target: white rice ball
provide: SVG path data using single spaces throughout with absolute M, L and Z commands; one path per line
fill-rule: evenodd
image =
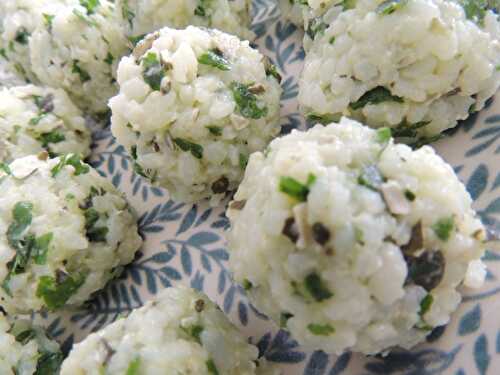
M 44 331 L 41 328 L 33 326 L 28 321 L 22 320 L 9 321 L 6 317 L 0 314 L 0 373 L 3 375 L 26 375 L 49 374 L 57 374 L 64 355 L 60 351 L 58 343 L 48 338 Z
M 134 0 L 116 0 L 116 11 L 121 22 L 128 35 L 135 37 L 150 33 L 164 27 L 168 27 L 180 29 L 192 25 L 218 29 L 222 31 L 237 35 L 244 39 L 252 39 L 254 35 L 249 29 L 251 21 L 250 16 L 251 0 Z
M 107 111 L 107 100 L 117 92 L 117 86 L 115 80 L 115 74 L 119 59 L 128 51 L 128 42 L 115 15 L 114 4 L 106 0 L 95 2 L 86 0 L 81 2 L 71 1 L 66 5 L 60 5 L 56 12 L 51 12 L 50 8 L 44 8 L 40 10 L 46 19 L 50 20 L 37 28 L 32 34 L 29 43 L 30 55 L 32 68 L 38 79 L 43 83 L 50 86 L 65 89 L 79 106 L 94 113 L 99 113 Z
M 186 287 L 179 287 L 167 289 L 143 307 L 134 311 L 126 318 L 118 320 L 100 331 L 90 335 L 80 343 L 75 345 L 62 366 L 61 375 L 100 374 L 104 372 L 108 375 L 129 374 L 151 375 L 155 374 L 248 375 L 256 373 L 257 348 L 250 344 L 246 340 L 229 321 L 215 304 L 204 295 Z
M 266 153 L 254 153 L 251 157 L 243 180 L 227 213 L 231 223 L 229 235 L 230 266 L 236 280 L 247 289 L 253 303 L 277 322 L 281 322 L 304 347 L 338 354 L 348 349 L 371 354 L 385 351 L 396 345 L 409 348 L 422 341 L 433 328 L 447 323 L 461 300 L 458 286 L 480 287 L 486 273 L 480 259 L 484 252 L 485 229 L 471 207 L 472 200 L 452 169 L 428 145 L 413 152 L 407 145 L 394 145 L 387 128 L 375 131 L 345 117 L 339 124 L 318 125 L 306 132 L 293 131 L 290 135 L 274 140 Z
M 90 132 L 85 125 L 85 121 L 81 112 L 71 101 L 65 92 L 61 90 L 27 85 L 0 89 L 0 162 L 10 162 L 17 158 L 40 153 L 45 150 L 51 155 L 59 155 L 67 153 L 76 153 L 86 157 L 90 154 Z
M 303 27 L 306 31 L 310 24 L 320 20 L 324 21 L 326 15 L 333 12 L 337 13 L 342 9 L 346 9 L 353 5 L 355 1 L 349 0 L 280 0 L 278 2 L 282 15 L 298 27 Z M 332 8 L 338 8 L 333 11 Z
M 391 127 L 395 136 L 422 141 L 431 140 L 445 130 L 456 126 L 458 120 L 466 119 L 471 112 L 482 109 L 487 99 L 494 95 L 500 84 L 500 24 L 495 13 L 488 11 L 479 25 L 468 19 L 462 7 L 453 1 L 441 0 L 414 0 L 404 1 L 358 0 L 354 8 L 343 11 L 326 27 L 320 28 L 305 60 L 305 65 L 300 81 L 299 101 L 305 114 L 314 119 L 322 119 L 326 123 L 343 115 L 362 121 L 372 127 Z
M 110 100 L 109 104 L 112 111 L 112 133 L 130 153 L 134 160 L 136 172 L 147 178 L 154 184 L 167 188 L 174 199 L 191 202 L 212 196 L 212 203 L 216 204 L 226 192 L 236 188 L 241 179 L 250 153 L 264 149 L 268 142 L 279 133 L 280 100 L 281 90 L 274 67 L 266 64 L 266 59 L 256 50 L 250 47 L 248 42 L 218 31 L 202 29 L 191 26 L 184 30 L 165 28 L 146 37 L 135 49 L 131 56 L 123 58 L 118 67 L 119 94 Z
M 126 201 L 114 186 L 74 154 L 68 154 L 60 158 L 47 159 L 47 154 L 17 159 L 9 165 L 1 165 L 0 172 L 0 271 L 0 306 L 10 314 L 23 313 L 43 309 L 55 310 L 67 305 L 79 305 L 86 301 L 92 293 L 102 288 L 111 279 L 120 273 L 121 267 L 131 262 L 142 241 L 137 231 L 136 221 Z

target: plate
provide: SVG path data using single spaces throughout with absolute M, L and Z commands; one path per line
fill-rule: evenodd
M 465 291 L 463 302 L 448 325 L 434 330 L 426 342 L 410 351 L 397 351 L 384 358 L 347 353 L 337 357 L 320 351 L 306 353 L 285 331 L 279 330 L 247 300 L 243 289 L 233 283 L 227 269 L 228 253 L 223 235 L 230 225 L 224 214 L 226 201 L 220 207 L 212 208 L 205 201 L 191 206 L 170 200 L 167 191 L 153 187 L 132 172 L 132 165 L 124 149 L 114 141 L 108 126 L 94 128 L 94 147 L 91 163 L 106 177 L 125 194 L 138 214 L 140 231 L 146 242 L 133 263 L 126 267 L 122 276 L 111 283 L 82 308 L 53 315 L 42 314 L 39 318 L 53 336 L 61 342 L 66 352 L 74 343 L 141 305 L 162 289 L 178 284 L 189 285 L 208 294 L 258 347 L 261 354 L 281 369 L 283 374 L 325 375 L 350 374 L 370 375 L 407 374 L 415 375 L 444 373 L 457 375 L 482 374 L 500 374 L 500 255 L 488 252 L 485 257 L 488 267 L 487 281 L 482 289 L 473 293 Z M 454 167 L 475 201 L 474 206 L 485 224 L 500 232 L 500 96 L 498 101 L 491 101 L 486 109 L 470 117 L 435 146 L 440 154 Z M 298 77 L 303 63 L 302 32 L 282 18 L 274 0 L 255 0 L 253 29 L 258 36 L 256 43 L 261 52 L 269 56 L 283 73 L 282 120 L 284 134 L 295 128 L 306 127 L 297 107 Z

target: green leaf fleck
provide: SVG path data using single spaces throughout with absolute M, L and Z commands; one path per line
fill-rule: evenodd
M 288 320 L 294 316 L 293 314 L 286 312 L 281 312 L 280 317 L 280 328 L 286 328 Z
M 240 153 L 239 156 L 239 165 L 241 169 L 245 170 L 248 163 L 249 157 L 247 154 Z
M 359 184 L 368 188 L 372 190 L 376 191 L 380 188 L 384 181 L 384 178 L 381 173 L 377 166 L 373 165 L 369 165 L 364 167 L 358 179 Z
M 321 324 L 309 323 L 307 327 L 310 332 L 314 335 L 324 336 L 328 336 L 334 333 L 335 329 L 329 324 Z
M 205 328 L 201 325 L 197 324 L 189 327 L 182 327 L 181 325 L 181 329 L 189 336 L 195 339 L 198 344 L 202 345 L 201 338 L 201 334 Z
M 36 238 L 32 251 L 32 255 L 36 264 L 38 265 L 42 265 L 46 264 L 47 260 L 47 255 L 49 248 L 49 246 L 53 238 L 53 234 L 54 233 L 50 232 Z
M 8 164 L 1 162 L 0 163 L 0 171 L 4 171 L 6 174 L 11 175 L 12 173 L 10 168 Z
M 399 103 L 403 103 L 404 102 L 403 98 L 396 96 L 392 95 L 390 91 L 386 88 L 382 86 L 378 86 L 362 95 L 357 101 L 350 104 L 351 109 L 356 110 L 360 109 L 369 104 L 375 105 L 383 102 L 392 101 Z
M 284 193 L 301 202 L 305 202 L 309 193 L 311 185 L 315 182 L 316 178 L 313 174 L 309 174 L 306 184 L 304 184 L 291 177 L 284 176 L 280 177 L 279 187 L 279 191 Z
M 106 58 L 104 60 L 105 63 L 109 65 L 112 65 L 114 61 L 114 59 L 113 55 L 109 52 L 108 51 Z
M 327 125 L 331 123 L 337 122 L 341 119 L 341 114 L 324 114 L 310 113 L 306 115 L 306 119 L 311 122 L 314 123 L 319 123 L 323 125 Z
M 65 166 L 69 165 L 73 166 L 75 170 L 73 175 L 76 176 L 88 173 L 90 170 L 89 166 L 82 161 L 79 155 L 75 154 L 68 154 L 61 156 L 59 161 L 57 165 L 53 167 L 51 171 L 52 177 L 56 177 L 61 171 Z
M 391 14 L 405 6 L 408 2 L 408 0 L 386 0 L 377 7 L 376 10 L 377 13 L 383 15 L 387 15 Z
M 94 13 L 96 8 L 100 5 L 100 1 L 98 0 L 80 0 L 80 5 L 81 5 L 86 8 L 87 14 L 89 14 L 89 15 Z
M 247 279 L 244 279 L 242 283 L 243 288 L 246 292 L 247 291 L 253 288 L 253 284 Z
M 207 368 L 209 373 L 213 375 L 219 375 L 219 372 L 213 360 L 211 359 L 210 359 L 206 361 Z
M 328 27 L 328 25 L 324 22 L 323 21 L 321 17 L 316 17 L 311 20 L 308 27 L 306 31 L 306 33 L 313 41 L 318 34 L 320 35 L 323 34 Z
M 39 136 L 38 139 L 42 144 L 42 147 L 47 148 L 51 143 L 54 144 L 59 143 L 65 140 L 66 139 L 64 134 L 59 131 L 59 130 L 55 129 L 47 133 L 44 133 Z
M 333 296 L 333 293 L 330 291 L 321 278 L 316 272 L 311 272 L 304 280 L 304 284 L 305 288 L 314 299 L 318 302 L 320 302 L 330 298 Z
M 445 242 L 449 240 L 451 234 L 455 227 L 454 217 L 452 215 L 451 217 L 443 218 L 437 221 L 432 227 L 432 228 L 436 235 L 439 239 Z
M 223 71 L 229 71 L 231 68 L 230 63 L 223 55 L 219 50 L 215 49 L 206 52 L 197 58 L 200 64 L 211 66 Z
M 215 136 L 221 136 L 223 132 L 223 129 L 221 127 L 212 125 L 208 125 L 210 126 L 206 126 L 206 127 L 210 133 L 211 134 Z
M 268 111 L 267 106 L 258 103 L 256 95 L 249 91 L 249 89 L 253 84 L 244 84 L 234 81 L 230 85 L 231 90 L 238 109 L 242 116 L 247 118 L 254 119 L 258 119 L 263 117 L 267 115 Z
M 16 42 L 23 45 L 27 45 L 29 40 L 30 35 L 31 35 L 25 27 L 21 27 L 18 29 L 17 30 L 14 38 L 15 42 Z
M 143 73 L 143 77 L 145 81 L 153 90 L 158 91 L 160 90 L 162 80 L 165 75 L 165 72 L 155 52 L 150 52 L 145 56 L 143 57 L 142 61 Z
M 42 298 L 47 306 L 49 310 L 55 310 L 61 308 L 70 298 L 81 287 L 85 281 L 85 276 L 81 275 L 77 275 L 73 276 L 65 274 L 63 276 L 57 278 L 61 280 L 56 280 L 56 278 L 49 276 L 40 276 L 36 293 L 37 297 Z
M 391 129 L 387 127 L 385 127 L 377 129 L 377 142 L 383 144 L 388 143 L 391 138 L 392 134 Z
M 416 198 L 416 194 L 411 191 L 407 189 L 404 192 L 404 194 L 407 200 L 412 201 L 414 201 Z
M 181 138 L 177 138 L 173 139 L 173 141 L 182 151 L 189 152 L 196 158 L 198 159 L 202 159 L 203 155 L 203 147 L 200 145 Z
M 139 356 L 132 361 L 130 362 L 125 375 L 140 375 L 141 359 Z
M 52 15 L 43 13 L 42 16 L 43 14 L 44 23 L 48 29 L 50 31 L 52 28 L 53 19 L 55 18 L 55 15 Z
M 434 300 L 433 295 L 429 293 L 423 298 L 420 304 L 420 308 L 419 315 L 422 316 L 426 314 L 429 311 L 432 304 Z
M 73 60 L 72 71 L 72 73 L 77 74 L 78 74 L 81 82 L 83 83 L 87 82 L 91 80 L 91 77 L 88 72 L 83 69 L 79 66 L 79 60 Z

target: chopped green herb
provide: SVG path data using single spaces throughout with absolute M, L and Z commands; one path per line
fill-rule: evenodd
M 142 58 L 143 73 L 143 77 L 146 83 L 154 90 L 159 91 L 161 87 L 161 83 L 163 78 L 165 74 L 164 70 L 155 52 L 150 52 Z
M 282 77 L 280 73 L 278 71 L 276 66 L 268 61 L 268 62 L 266 66 L 266 75 L 274 77 L 278 82 L 279 83 L 281 83 L 282 79 Z
M 112 65 L 114 61 L 114 59 L 113 55 L 109 52 L 108 51 L 106 58 L 104 60 L 105 63 L 109 65 Z
M 201 17 L 204 17 L 208 16 L 207 8 L 211 7 L 210 6 L 210 1 L 212 0 L 198 0 L 198 5 L 195 9 L 194 14 Z
M 384 181 L 384 178 L 376 165 L 370 165 L 364 167 L 361 174 L 358 178 L 358 182 L 359 184 L 375 191 L 376 191 L 380 188 Z
M 392 95 L 390 91 L 386 88 L 382 86 L 379 86 L 367 92 L 363 95 L 357 101 L 350 104 L 351 109 L 356 110 L 360 109 L 369 104 L 377 104 L 388 101 L 393 101 L 398 103 L 402 103 L 404 102 L 403 98 L 396 96 Z
M 52 29 L 52 24 L 55 17 L 55 15 L 52 15 L 43 13 L 42 16 L 43 14 L 44 23 L 47 27 L 49 31 Z
M 230 62 L 226 59 L 224 57 L 218 50 L 214 49 L 215 50 L 210 50 L 198 57 L 198 62 L 201 64 L 211 66 L 223 71 L 228 71 L 231 69 Z
M 174 138 L 173 141 L 181 150 L 187 152 L 189 151 L 194 157 L 198 159 L 202 159 L 203 155 L 203 147 L 200 145 L 181 138 Z
M 40 276 L 36 293 L 37 297 L 42 298 L 47 306 L 49 310 L 55 310 L 62 307 L 78 289 L 82 286 L 85 281 L 85 276 L 77 275 L 75 277 L 65 274 L 63 276 L 57 278 L 62 280 L 56 280 L 56 278 L 50 276 Z
M 419 315 L 422 316 L 426 314 L 429 310 L 434 300 L 433 295 L 429 293 L 423 298 L 420 304 L 420 308 Z
M 268 107 L 264 105 L 260 105 L 257 101 L 257 96 L 248 90 L 253 84 L 244 84 L 234 81 L 230 84 L 230 88 L 239 111 L 243 117 L 254 119 L 258 119 L 263 117 L 267 115 L 268 111 Z
M 282 312 L 280 315 L 280 328 L 286 328 L 288 320 L 293 317 L 293 314 L 286 312 Z
M 329 39 L 329 44 L 333 45 L 335 41 L 336 38 L 333 36 Z
M 135 13 L 130 10 L 128 0 L 124 0 L 122 6 L 122 17 L 127 20 L 131 29 L 133 28 L 133 21 L 135 17 Z
M 204 329 L 202 325 L 192 325 L 194 326 L 186 327 L 182 327 L 181 325 L 181 329 L 189 336 L 193 338 L 201 345 L 202 345 L 200 336 Z
M 99 213 L 94 208 L 90 207 L 91 208 L 86 209 L 84 213 L 85 221 L 85 225 L 86 229 L 89 229 L 93 227 L 99 219 Z
M 133 36 L 128 36 L 127 38 L 132 45 L 134 47 L 141 41 L 144 39 L 147 34 L 139 34 L 141 35 Z
M 94 13 L 96 8 L 100 5 L 100 1 L 98 0 L 80 0 L 80 5 L 81 5 L 86 8 L 87 14 L 89 14 L 89 15 Z
M 306 119 L 311 122 L 316 123 L 320 123 L 324 125 L 327 125 L 333 122 L 337 122 L 340 120 L 341 116 L 340 114 L 322 114 L 310 113 L 306 115 Z
M 244 279 L 242 283 L 243 288 L 246 292 L 247 291 L 253 288 L 253 284 L 247 279 Z
M 330 298 L 334 295 L 333 294 L 324 283 L 320 276 L 314 272 L 306 276 L 304 281 L 304 285 L 306 289 L 313 298 L 318 302 L 320 302 Z
M 210 133 L 211 134 L 215 136 L 221 136 L 223 131 L 223 129 L 221 127 L 212 125 L 208 125 L 210 126 L 206 126 L 206 127 Z
M 321 17 L 316 17 L 311 20 L 309 25 L 306 31 L 306 33 L 313 41 L 318 34 L 323 34 L 328 27 L 329 26 L 325 23 L 324 23 Z
M 92 27 L 97 27 L 98 25 L 96 21 L 90 18 L 89 19 L 89 15 L 83 13 L 78 9 L 73 9 L 72 13 L 79 19 L 83 22 Z
M 382 3 L 375 9 L 378 14 L 387 15 L 391 14 L 405 6 L 408 2 L 408 0 L 387 0 Z
M 24 345 L 25 345 L 30 341 L 36 337 L 36 331 L 32 329 L 28 329 L 19 333 L 15 336 L 15 340 L 20 343 Z
M 64 167 L 68 165 L 73 166 L 74 170 L 74 176 L 76 176 L 88 173 L 90 170 L 89 166 L 83 162 L 81 160 L 80 156 L 76 154 L 66 154 L 60 158 L 59 163 L 51 169 L 52 177 L 57 176 Z
M 407 144 L 414 149 L 417 149 L 423 146 L 437 141 L 444 137 L 444 134 L 439 134 L 429 137 L 421 137 L 413 142 Z
M 418 134 L 417 130 L 421 128 L 426 126 L 432 122 L 430 121 L 422 121 L 412 124 L 408 124 L 405 119 L 404 121 L 395 128 L 392 129 L 392 133 L 393 137 L 402 137 L 415 138 Z
M 249 157 L 248 155 L 241 153 L 239 155 L 239 164 L 240 168 L 244 170 L 246 167 L 248 163 Z
M 9 60 L 7 56 L 5 48 L 0 48 L 0 56 L 1 56 L 6 60 L 8 61 Z
M 500 65 L 497 65 L 495 68 L 496 71 L 500 71 Z
M 297 200 L 302 202 L 306 201 L 310 190 L 310 186 L 315 182 L 316 178 L 313 174 L 309 174 L 306 184 L 303 184 L 292 177 L 288 177 L 284 176 L 280 177 L 279 190 L 280 191 L 288 195 Z
M 473 114 L 473 113 L 477 112 L 477 105 L 475 101 L 469 108 L 468 111 L 469 114 Z
M 50 375 L 57 374 L 60 368 L 62 362 L 64 358 L 63 354 L 60 352 L 47 352 L 40 354 L 42 355 L 38 358 L 37 365 L 35 375 Z
M 309 323 L 307 327 L 310 332 L 314 335 L 324 336 L 328 336 L 334 333 L 336 331 L 335 330 L 331 325 L 327 324 L 321 324 Z
M 138 357 L 130 362 L 125 375 L 140 375 L 141 360 L 140 357 Z
M 411 191 L 407 189 L 404 192 L 404 194 L 407 200 L 412 201 L 414 201 L 416 198 L 416 194 Z
M 432 227 L 432 228 L 436 235 L 439 239 L 445 242 L 449 240 L 452 231 L 454 230 L 455 226 L 454 218 L 452 215 L 451 217 L 443 218 L 437 221 Z
M 356 5 L 356 0 L 343 0 L 341 4 L 341 5 L 344 11 L 345 10 L 354 9 Z
M 354 227 L 354 235 L 356 242 L 361 243 L 359 244 L 364 244 L 364 236 L 363 232 L 360 228 L 356 227 Z
M 88 72 L 83 69 L 79 66 L 79 60 L 73 60 L 72 71 L 72 73 L 77 74 L 78 74 L 81 82 L 83 83 L 87 82 L 91 80 L 91 77 Z
M 10 168 L 9 165 L 8 165 L 4 163 L 0 162 L 0 170 L 5 172 L 6 174 L 11 175 L 11 173 L 12 173 Z
M 32 217 L 33 203 L 21 201 L 16 203 L 12 211 L 13 221 L 10 225 L 7 230 L 7 237 L 9 245 L 14 249 L 18 249 L 22 247 L 20 243 L 23 239 L 24 235 L 26 231 L 32 223 Z
M 391 138 L 392 134 L 391 129 L 387 127 L 382 127 L 384 128 L 379 128 L 377 131 L 377 142 L 383 144 L 387 143 Z
M 52 94 L 47 94 L 47 95 L 42 97 L 42 96 L 33 95 L 32 97 L 35 103 L 35 104 L 39 110 L 40 114 L 46 114 L 52 112 L 54 109 L 54 95 Z
M 39 115 L 30 119 L 29 122 L 30 125 L 35 126 L 39 124 L 42 119 L 47 115 L 43 113 Z
M 37 238 L 36 237 L 32 251 L 32 255 L 36 264 L 38 265 L 42 265 L 46 264 L 47 260 L 47 255 L 49 248 L 50 243 L 53 238 L 53 233 L 49 232 Z
M 51 132 L 41 134 L 38 138 L 38 140 L 42 143 L 42 147 L 46 148 L 50 143 L 54 144 L 59 143 L 65 140 L 65 135 L 58 130 L 56 128 L 56 130 L 49 131 Z
M 30 35 L 31 35 L 25 27 L 21 27 L 18 29 L 17 30 L 14 38 L 15 42 L 16 42 L 23 45 L 27 45 L 29 40 Z
M 209 373 L 213 375 L 219 375 L 219 373 L 217 368 L 213 360 L 211 359 L 210 359 L 206 361 L 207 368 Z
M 486 12 L 490 9 L 498 9 L 498 3 L 495 2 L 495 0 L 457 0 L 462 6 L 465 12 L 466 18 L 480 25 L 484 24 L 484 19 Z

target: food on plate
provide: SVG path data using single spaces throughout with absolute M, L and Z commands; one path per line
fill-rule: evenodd
M 145 306 L 134 311 L 128 317 L 118 320 L 100 331 L 91 334 L 80 343 L 75 345 L 62 366 L 61 375 L 99 374 L 104 372 L 108 375 L 121 374 L 139 374 L 144 375 L 164 373 L 180 374 L 233 375 L 247 375 L 256 373 L 257 348 L 249 343 L 229 321 L 220 309 L 204 295 L 186 287 L 172 287 L 163 291 L 152 301 L 148 302 Z
M 31 66 L 37 78 L 44 84 L 66 90 L 77 105 L 93 113 L 101 113 L 107 111 L 107 100 L 117 92 L 115 77 L 117 65 L 120 58 L 128 52 L 128 42 L 116 17 L 113 3 L 106 0 L 95 1 L 89 0 L 67 1 L 67 4 L 59 4 L 57 11 L 48 6 L 40 10 L 45 22 L 37 27 L 29 39 Z
M 10 320 L 0 313 L 0 373 L 3 375 L 42 375 L 57 374 L 63 357 L 59 347 L 59 344 L 48 337 L 42 328 L 34 326 L 29 322 L 24 320 Z
M 377 1 L 369 0 L 358 0 L 353 8 L 343 11 L 328 25 L 323 25 L 316 37 L 305 59 L 305 67 L 300 79 L 299 103 L 305 115 L 312 120 L 328 123 L 345 115 L 363 122 L 372 127 L 391 127 L 395 136 L 419 143 L 435 140 L 445 130 L 456 126 L 458 121 L 483 108 L 487 100 L 495 94 L 500 84 L 500 23 L 496 14 L 491 11 L 475 12 L 470 6 L 464 10 L 458 3 L 446 0 Z
M 85 120 L 82 113 L 71 101 L 65 92 L 61 90 L 29 85 L 0 89 L 0 162 L 7 163 L 15 159 L 45 151 L 54 156 L 67 153 L 75 153 L 87 157 L 90 153 L 90 132 L 85 125 Z
M 192 25 L 217 29 L 236 35 L 244 39 L 253 39 L 253 34 L 249 29 L 251 21 L 250 16 L 251 0 L 155 0 L 116 0 L 116 11 L 121 23 L 129 36 L 136 37 L 145 35 L 166 26 L 180 29 Z
M 0 306 L 9 314 L 26 313 L 42 309 L 55 310 L 67 305 L 79 305 L 86 301 L 92 293 L 102 288 L 111 279 L 119 274 L 123 266 L 131 262 L 142 241 L 137 231 L 136 221 L 126 201 L 111 183 L 86 164 L 75 154 L 67 154 L 58 158 L 50 159 L 45 151 L 36 156 L 30 156 L 18 159 L 9 164 L 0 163 L 0 248 L 2 256 L 0 263 Z
M 461 301 L 460 286 L 480 288 L 487 272 L 480 259 L 485 250 L 485 229 L 471 206 L 471 198 L 451 167 L 439 157 L 431 147 L 426 146 L 414 151 L 406 145 L 393 143 L 388 128 L 374 130 L 344 117 L 340 122 L 323 126 L 318 124 L 307 132 L 294 131 L 288 135 L 273 141 L 266 152 L 251 154 L 245 177 L 227 211 L 232 226 L 229 233 L 230 267 L 236 280 L 247 290 L 254 305 L 286 329 L 306 349 L 321 349 L 328 353 L 339 353 L 350 350 L 371 354 L 387 351 L 394 346 L 409 348 L 422 341 L 436 327 L 446 324 Z
M 133 160 L 135 171 L 155 185 L 167 188 L 174 199 L 189 202 L 211 197 L 212 204 L 217 204 L 227 192 L 236 188 L 242 177 L 250 153 L 264 149 L 270 140 L 280 132 L 280 102 L 281 88 L 279 83 L 280 77 L 275 68 L 262 54 L 250 47 L 248 41 L 241 41 L 236 37 L 214 30 L 203 29 L 191 26 L 184 30 L 165 28 L 149 35 L 137 45 L 131 56 L 122 58 L 118 70 L 119 94 L 109 101 L 112 112 L 112 131 L 118 142 L 128 150 Z

